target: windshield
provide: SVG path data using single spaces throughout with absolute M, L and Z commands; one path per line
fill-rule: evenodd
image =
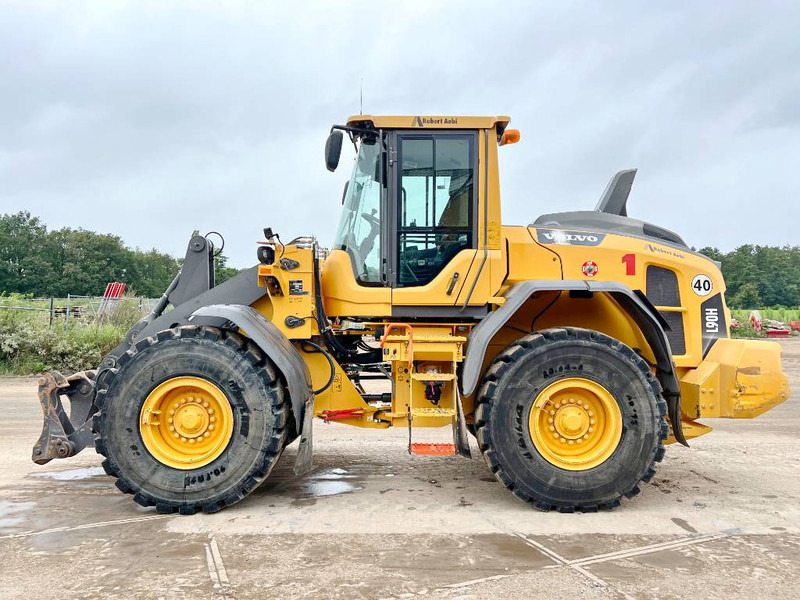
M 350 256 L 356 278 L 361 284 L 381 284 L 380 261 L 380 241 L 381 155 L 380 144 L 373 140 L 362 140 L 349 183 L 334 245 L 335 248 L 347 251 Z

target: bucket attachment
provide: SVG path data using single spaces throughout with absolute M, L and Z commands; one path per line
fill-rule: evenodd
M 91 417 L 97 410 L 94 404 L 95 389 L 94 380 L 97 371 L 84 371 L 65 377 L 60 373 L 55 371 L 40 377 L 38 393 L 44 420 L 42 432 L 32 451 L 32 460 L 37 464 L 43 465 L 55 458 L 66 458 L 74 455 L 93 443 L 94 437 L 91 427 Z M 67 397 L 69 403 L 69 417 L 66 413 L 61 396 Z

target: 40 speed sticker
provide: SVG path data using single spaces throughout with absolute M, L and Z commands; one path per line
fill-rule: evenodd
M 699 274 L 694 277 L 692 281 L 691 286 L 695 294 L 702 297 L 709 295 L 713 289 L 713 282 L 706 274 Z

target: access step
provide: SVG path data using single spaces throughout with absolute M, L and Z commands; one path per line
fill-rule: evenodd
M 456 444 L 438 443 L 412 443 L 409 447 L 409 453 L 413 455 L 444 456 L 454 456 L 456 453 Z
M 453 417 L 456 413 L 454 409 L 433 407 L 434 408 L 411 408 L 411 414 L 412 418 L 417 417 L 423 418 L 436 417 Z
M 455 375 L 451 373 L 418 373 L 414 372 L 416 373 L 412 373 L 412 378 L 415 380 L 428 382 L 429 381 L 450 381 L 455 379 Z

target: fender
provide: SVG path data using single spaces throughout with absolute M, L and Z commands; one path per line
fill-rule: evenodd
M 307 403 L 311 402 L 313 395 L 310 372 L 305 362 L 286 336 L 278 328 L 250 306 L 232 304 L 228 305 L 216 304 L 202 307 L 194 311 L 189 319 L 191 321 L 197 318 L 219 318 L 232 322 L 257 344 L 262 351 L 274 362 L 277 368 L 285 378 L 287 385 L 298 435 L 300 434 L 304 418 L 304 413 Z
M 468 339 L 461 377 L 461 391 L 463 396 L 471 396 L 477 388 L 486 351 L 492 338 L 530 297 L 536 291 L 579 291 L 608 294 L 634 321 L 642 332 L 656 359 L 656 375 L 663 389 L 676 441 L 688 446 L 682 430 L 680 403 L 680 386 L 674 367 L 671 350 L 664 330 L 669 327 L 645 296 L 617 282 L 570 280 L 531 280 L 514 285 L 505 295 L 506 302 L 482 320 L 474 329 Z

